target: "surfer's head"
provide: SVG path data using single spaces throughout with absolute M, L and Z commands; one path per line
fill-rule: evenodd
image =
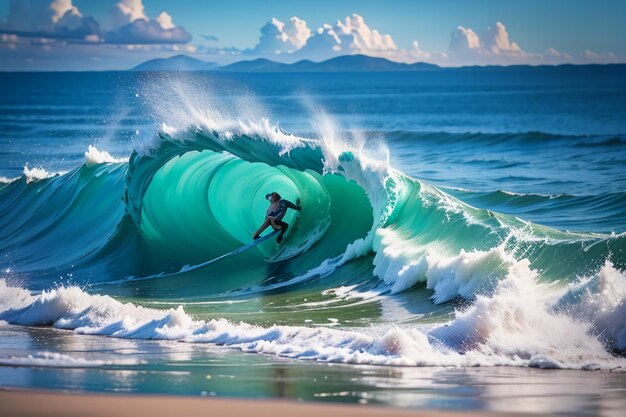
M 276 192 L 271 192 L 265 196 L 266 199 L 273 203 L 278 201 L 281 200 L 281 195 Z

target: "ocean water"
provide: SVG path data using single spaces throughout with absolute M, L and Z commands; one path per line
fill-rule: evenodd
M 624 407 L 626 327 L 626 67 L 619 66 L 554 69 L 456 70 L 429 73 L 275 74 L 165 73 L 0 73 L 0 255 L 0 384 L 5 387 L 259 397 L 388 404 L 402 407 L 594 414 L 611 414 Z M 263 218 L 270 190 L 302 203 L 302 213 L 289 212 L 285 218 L 291 227 L 282 246 L 270 240 L 253 249 L 199 269 L 188 268 L 246 245 Z

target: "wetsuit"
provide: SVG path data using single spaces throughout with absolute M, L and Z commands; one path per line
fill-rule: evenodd
M 266 217 L 273 217 L 275 220 L 275 222 L 280 221 L 285 214 L 286 214 L 287 208 L 298 210 L 297 206 L 291 202 L 285 199 L 278 200 L 279 207 L 271 211 L 269 207 L 266 213 Z M 269 196 L 269 195 L 265 197 L 267 198 Z
M 272 210 L 269 207 L 266 213 L 266 217 L 270 217 L 274 218 L 274 224 L 281 226 L 280 232 L 277 237 L 277 241 L 281 241 L 284 234 L 287 230 L 289 226 L 288 224 L 282 221 L 282 219 L 286 213 L 287 209 L 290 208 L 295 210 L 299 210 L 299 207 L 286 199 L 282 199 L 278 201 L 279 206 Z M 272 194 L 268 194 L 265 199 L 268 199 Z

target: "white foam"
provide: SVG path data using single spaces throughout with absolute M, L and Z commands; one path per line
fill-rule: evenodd
M 130 359 L 103 360 L 95 359 L 76 358 L 69 355 L 56 352 L 45 352 L 39 352 L 25 356 L 18 356 L 0 357 L 0 365 L 13 366 L 45 367 L 72 368 L 98 367 L 108 365 L 132 365 L 142 363 L 141 361 Z
M 281 147 L 280 153 L 286 153 L 295 148 L 305 146 L 308 140 L 286 133 L 276 124 L 272 123 L 264 115 L 268 114 L 262 105 L 251 95 L 239 94 L 236 100 L 226 102 L 215 99 L 215 95 L 211 94 L 212 88 L 203 81 L 187 76 L 181 75 L 174 79 L 162 80 L 158 83 L 148 83 L 143 86 L 142 96 L 151 109 L 151 113 L 161 122 L 161 131 L 174 139 L 178 138 L 188 140 L 188 131 L 199 130 L 215 133 L 224 141 L 240 135 L 256 136 Z M 160 145 L 160 142 L 149 139 L 135 142 L 134 149 L 143 154 Z
M 589 323 L 593 324 L 593 331 L 617 349 L 626 350 L 626 273 L 617 270 L 608 259 L 597 273 L 589 277 L 585 277 L 578 282 L 569 286 L 568 290 L 559 300 L 557 306 L 558 311 L 563 311 Z
M 129 158 L 118 158 L 114 157 L 106 151 L 102 151 L 98 150 L 95 146 L 89 144 L 88 149 L 84 154 L 86 165 L 90 166 L 98 164 L 109 163 L 120 163 L 127 162 Z
M 35 300 L 29 291 L 18 286 L 8 285 L 6 279 L 0 279 L 0 311 L 4 311 L 10 309 L 19 309 L 27 307 Z
M 20 178 L 18 177 L 10 178 L 2 176 L 0 176 L 0 184 L 8 184 L 18 179 Z
M 510 269 L 519 262 L 511 254 L 506 251 L 504 243 L 489 250 L 483 251 L 476 250 L 468 252 L 462 250 L 456 255 L 447 255 L 446 248 L 436 243 L 431 243 L 424 246 L 412 239 L 404 239 L 396 229 L 379 229 L 377 233 L 380 238 L 379 248 L 374 259 L 375 268 L 373 272 L 391 286 L 392 293 L 398 293 L 411 288 L 421 282 L 426 282 L 427 288 L 434 291 L 432 298 L 438 304 L 449 301 L 458 296 L 470 299 L 477 294 L 488 292 L 495 288 L 499 281 L 506 277 Z
M 456 313 L 456 318 L 447 326 L 435 329 L 432 334 L 442 340 L 457 351 L 475 353 L 476 351 L 495 356 L 516 357 L 529 366 L 565 368 L 576 362 L 581 368 L 594 368 L 615 365 L 626 365 L 625 361 L 612 358 L 606 351 L 602 343 L 594 335 L 590 324 L 563 313 L 552 310 L 553 297 L 559 292 L 546 285 L 537 283 L 537 274 L 529 269 L 527 263 L 521 262 L 512 266 L 507 277 L 498 286 L 492 296 L 477 296 L 476 301 L 465 311 Z
M 183 308 L 156 310 L 119 302 L 108 296 L 91 295 L 76 287 L 62 287 L 37 294 L 25 294 L 25 290 L 8 286 L 4 282 L 0 287 L 0 319 L 15 324 L 46 325 L 73 330 L 77 333 L 105 335 L 126 338 L 161 339 L 224 345 L 247 352 L 254 352 L 308 360 L 386 365 L 432 365 L 455 366 L 500 365 L 596 369 L 626 365 L 623 359 L 616 359 L 606 352 L 589 324 L 560 312 L 551 311 L 544 286 L 536 283 L 526 265 L 518 264 L 498 286 L 492 296 L 479 296 L 475 304 L 466 310 L 456 314 L 456 318 L 444 325 L 418 326 L 377 325 L 370 328 L 345 328 L 278 326 L 265 327 L 219 319 L 204 321 L 189 316 Z M 339 325 L 330 321 L 331 326 Z
M 44 179 L 51 178 L 58 175 L 62 175 L 66 172 L 49 172 L 42 167 L 36 167 L 30 168 L 27 163 L 23 169 L 23 174 L 26 178 L 27 183 Z

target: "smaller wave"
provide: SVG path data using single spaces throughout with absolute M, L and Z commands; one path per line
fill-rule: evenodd
M 98 150 L 94 145 L 89 145 L 88 150 L 84 153 L 85 161 L 85 165 L 89 167 L 94 165 L 108 163 L 124 163 L 128 162 L 128 158 L 111 156 L 110 152 Z M 36 166 L 30 167 L 27 162 L 23 168 L 23 176 L 26 180 L 27 183 L 43 180 L 67 174 L 70 171 L 49 171 L 41 166 Z M 0 179 L 0 184 L 9 184 L 23 177 L 10 178 L 2 176 Z
M 27 163 L 23 169 L 23 174 L 26 179 L 27 183 L 46 179 L 65 174 L 65 171 L 59 172 L 50 172 L 42 167 L 34 167 L 30 168 Z
M 565 197 L 576 197 L 573 195 L 564 193 L 554 194 L 527 193 L 523 193 L 504 190 L 497 190 L 494 192 L 490 193 L 491 195 L 498 196 L 502 194 L 510 196 L 521 197 L 534 197 L 538 198 L 551 199 Z
M 626 140 L 621 139 L 617 137 L 612 137 L 607 139 L 599 141 L 580 141 L 575 143 L 570 146 L 578 148 L 599 147 L 620 147 L 626 145 Z
M 118 157 L 120 158 L 114 157 L 109 153 L 105 151 L 98 150 L 95 146 L 89 144 L 88 150 L 84 153 L 85 159 L 85 165 L 89 166 L 106 163 L 123 163 L 128 162 L 128 158 Z

